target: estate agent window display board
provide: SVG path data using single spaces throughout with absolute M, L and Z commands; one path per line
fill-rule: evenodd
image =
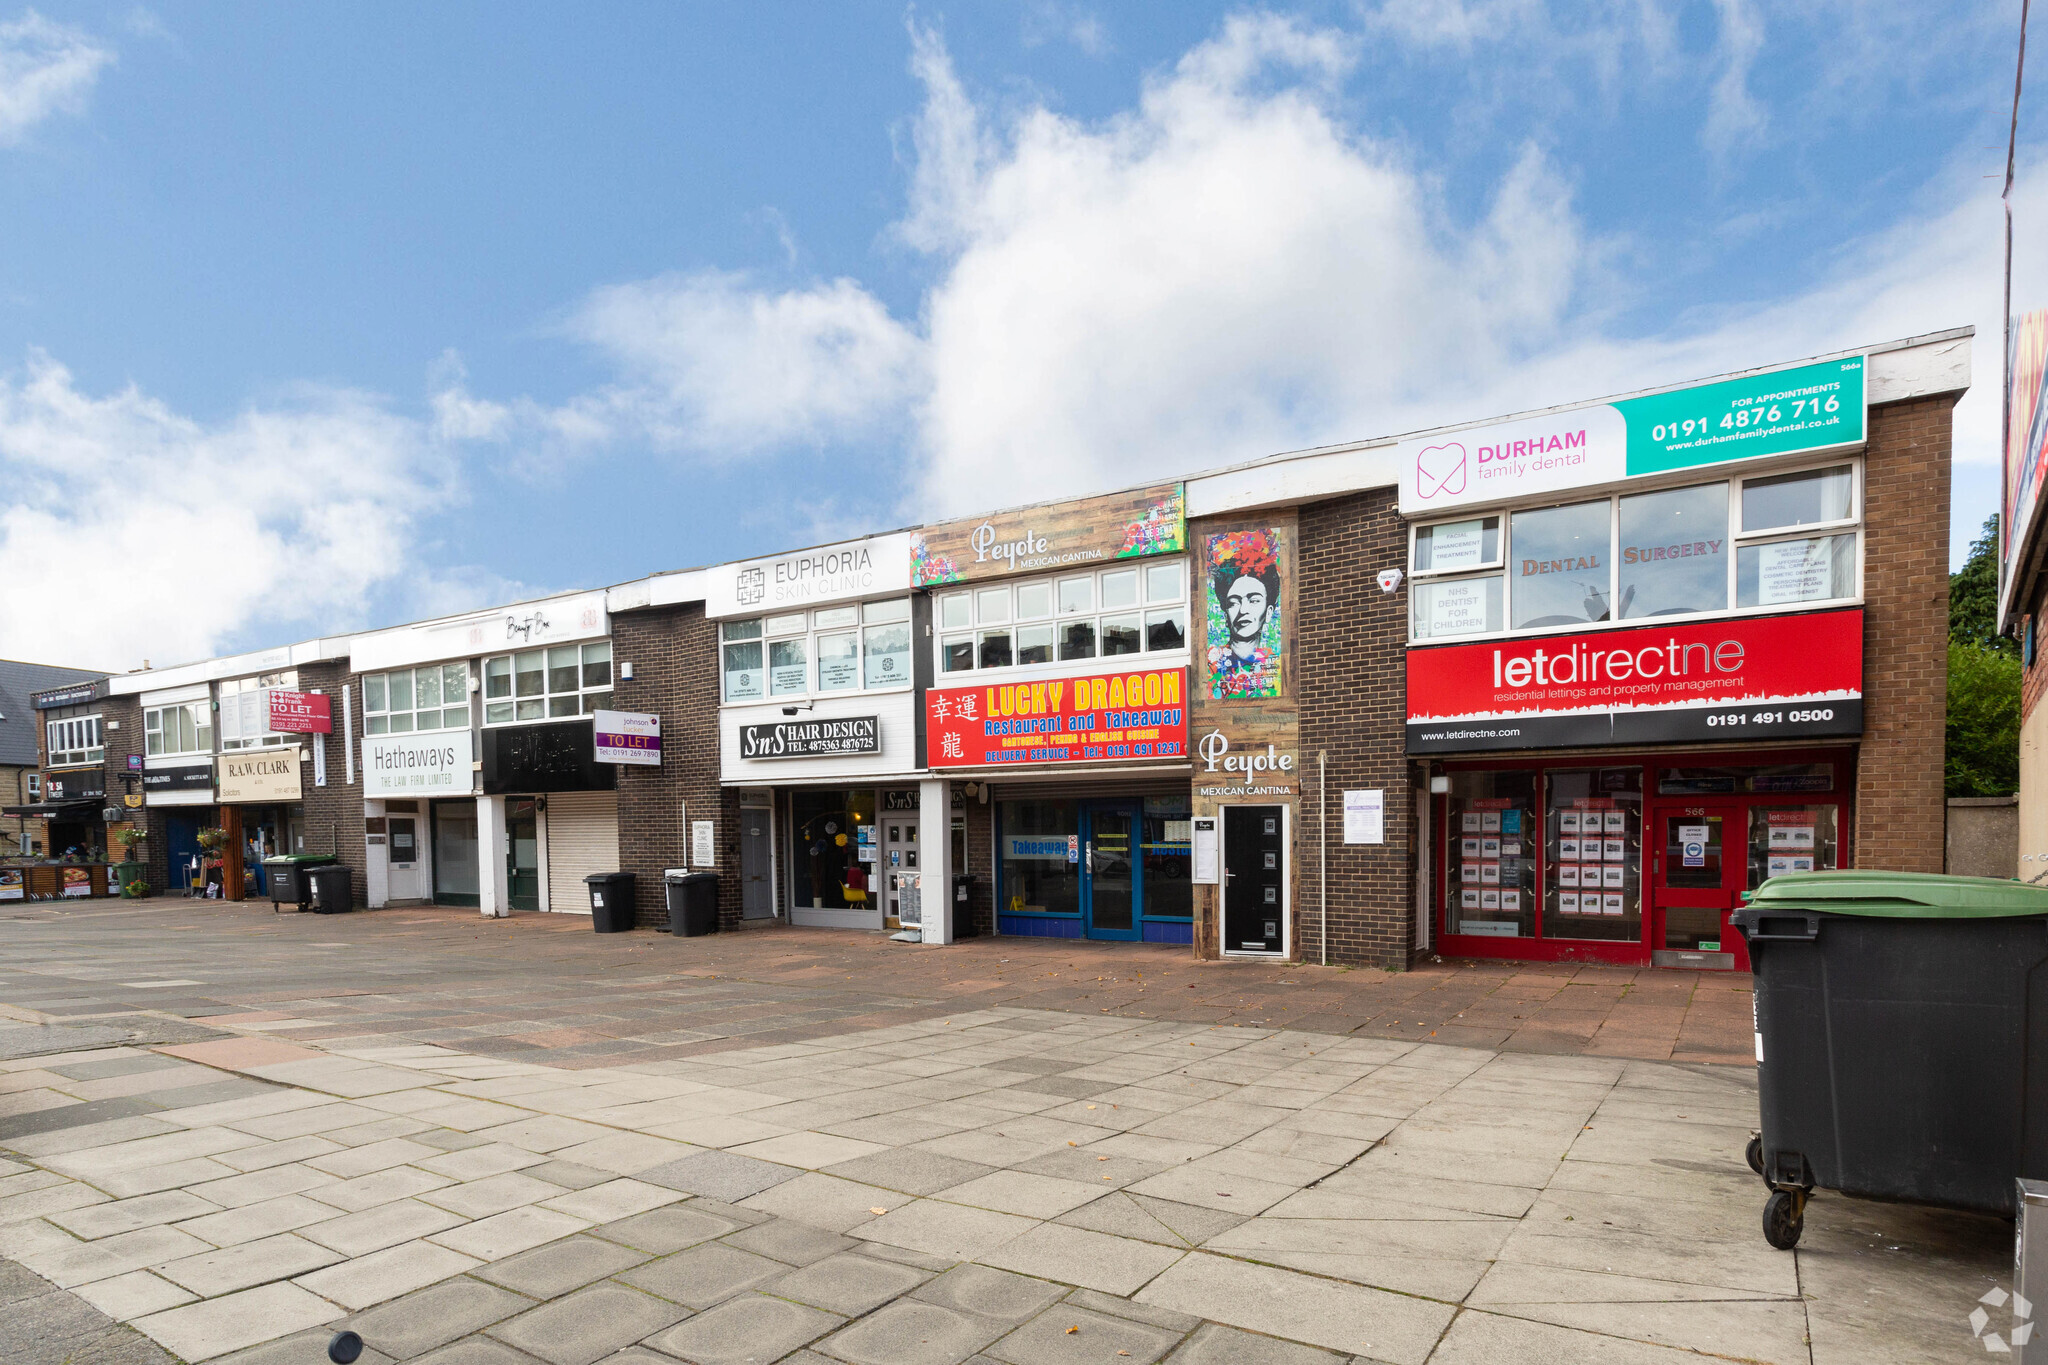
M 1298 952 L 1294 915 L 1304 823 L 1299 814 L 1303 769 L 1295 675 L 1299 536 L 1297 516 L 1290 510 L 1260 518 L 1199 521 L 1190 526 L 1193 628 L 1197 644 L 1190 708 L 1190 742 L 1193 760 L 1192 807 L 1196 820 L 1214 819 L 1220 853 L 1211 882 L 1197 858 L 1194 892 L 1197 954 L 1291 958 Z
M 1433 822 L 1432 876 L 1443 949 L 1448 955 L 1748 970 L 1747 948 L 1726 922 L 1744 895 L 1774 875 L 1848 867 L 1849 794 L 1854 784 L 1854 750 L 1845 747 L 1623 756 L 1571 755 L 1446 763 Z

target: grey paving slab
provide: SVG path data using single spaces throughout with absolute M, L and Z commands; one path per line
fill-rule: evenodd
M 24 1025 L 0 1027 L 0 1060 L 11 1060 L 35 1056 L 63 1053 L 126 1043 L 130 1035 L 128 1029 L 101 1025 L 69 1026 Z
M 646 1262 L 647 1254 L 606 1240 L 578 1235 L 526 1251 L 474 1271 L 480 1278 L 535 1299 L 548 1299 Z
M 903 1299 L 882 1309 L 820 1343 L 820 1352 L 856 1365 L 959 1365 L 1003 1334 L 1009 1325 L 916 1299 Z
M 534 1300 L 465 1276 L 459 1276 L 357 1314 L 338 1325 L 358 1332 L 366 1342 L 398 1359 L 408 1359 L 534 1307 Z
M 636 1173 L 634 1178 L 673 1189 L 735 1203 L 802 1174 L 800 1169 L 720 1151 L 707 1151 L 658 1165 Z
M 866 1184 L 916 1195 L 927 1195 L 989 1174 L 998 1168 L 981 1163 L 912 1148 L 900 1148 L 890 1151 L 873 1153 L 825 1168 L 825 1174 Z
M 487 1337 L 473 1337 L 442 1347 L 416 1359 L 408 1365 L 543 1365 L 535 1357 Z
M 1078 1287 L 1066 1296 L 1065 1302 L 1074 1306 L 1091 1309 L 1097 1312 L 1148 1324 L 1182 1334 L 1189 1332 L 1202 1324 L 1203 1319 L 1199 1316 L 1180 1312 L 1160 1306 Z
M 932 1277 L 930 1272 L 846 1252 L 830 1256 L 762 1285 L 764 1292 L 794 1300 L 849 1317 L 861 1315 L 911 1291 Z
M 605 1283 L 586 1288 L 489 1328 L 489 1334 L 553 1365 L 586 1365 L 672 1325 L 687 1315 L 686 1308 L 617 1284 Z
M 1352 1357 L 1293 1342 L 1254 1334 L 1234 1328 L 1211 1323 L 1199 1327 L 1167 1359 L 1169 1365 L 1345 1365 Z
M 956 1266 L 916 1290 L 911 1297 L 1012 1324 L 1026 1320 L 1063 1296 L 1066 1286 L 973 1263 Z
M 730 1235 L 725 1240 L 730 1245 L 797 1266 L 808 1265 L 855 1246 L 853 1239 L 794 1220 L 776 1219 Z
M 301 1332 L 225 1356 L 215 1357 L 207 1365 L 316 1365 L 329 1360 L 327 1349 L 336 1329 L 325 1327 Z M 366 1343 L 355 1365 L 393 1365 L 397 1358 Z
M 831 1332 L 846 1320 L 816 1308 L 758 1294 L 746 1294 L 725 1302 L 649 1339 L 647 1344 L 667 1354 L 698 1365 L 748 1365 L 777 1360 Z
M 732 1218 L 712 1213 L 702 1207 L 704 1201 L 693 1200 L 684 1204 L 668 1206 L 590 1229 L 591 1235 L 622 1243 L 653 1255 L 665 1255 L 731 1233 L 747 1225 Z
M 0 1144 L 11 1144 L 17 1140 L 68 1129 L 75 1129 L 112 1120 L 160 1112 L 166 1107 L 163 1103 L 141 1096 L 124 1096 L 115 1098 L 74 1103 L 0 1118 Z
M 1013 1365 L 1096 1365 L 1100 1362 L 1129 1359 L 1133 1365 L 1150 1365 L 1179 1343 L 1184 1334 L 1063 1304 L 1038 1315 L 988 1347 L 985 1354 Z
M 47 1069 L 61 1076 L 80 1081 L 106 1079 L 164 1071 L 182 1071 L 190 1069 L 190 1064 L 157 1054 L 126 1056 L 51 1065 Z
M 636 1267 L 617 1276 L 621 1281 L 694 1309 L 704 1309 L 738 1292 L 763 1284 L 787 1272 L 785 1264 L 719 1243 L 706 1243 Z
M 12 1262 L 0 1262 L 0 1360 L 10 1365 L 175 1365 L 175 1358 L 140 1333 L 118 1323 L 76 1295 L 60 1289 Z
M 617 1178 L 615 1173 L 600 1170 L 569 1161 L 556 1160 L 523 1169 L 523 1173 L 572 1189 L 583 1189 Z

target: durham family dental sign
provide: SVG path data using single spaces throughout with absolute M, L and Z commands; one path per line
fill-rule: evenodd
M 1865 360 L 1854 356 L 1406 441 L 1397 448 L 1403 475 L 1398 506 L 1405 516 L 1427 516 L 1437 511 L 1543 496 L 1566 490 L 1732 461 L 1853 447 L 1865 441 Z

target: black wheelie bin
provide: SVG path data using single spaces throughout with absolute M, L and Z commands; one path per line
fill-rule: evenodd
M 1877 1199 L 2013 1215 L 2016 1177 L 2048 1178 L 2048 889 L 2007 880 L 1853 870 L 1789 874 L 1767 880 L 1730 919 L 1747 941 L 1753 969 L 1761 1132 L 1750 1144 L 1748 1160 L 1770 1189 L 1763 1220 L 1767 1241 L 1787 1251 L 1799 1241 L 1807 1198 L 1816 1187 Z

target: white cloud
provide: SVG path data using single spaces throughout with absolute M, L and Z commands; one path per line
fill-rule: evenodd
M 1711 88 L 1707 117 L 1701 133 L 1703 143 L 1719 162 L 1725 163 L 1734 156 L 1744 142 L 1760 135 L 1767 123 L 1764 111 L 1749 89 L 1749 74 L 1765 42 L 1764 25 L 1747 0 L 1714 0 L 1720 23 L 1720 36 L 1716 55 L 1721 68 Z
M 81 391 L 65 367 L 35 353 L 19 372 L 0 377 L 0 481 L 8 489 L 0 522 L 0 639 L 35 657 L 95 659 L 116 667 L 210 656 L 251 627 L 309 634 L 360 625 L 364 594 L 419 569 L 410 545 L 415 527 L 454 496 L 453 468 L 420 427 L 359 393 L 311 391 L 292 406 L 250 410 L 216 426 L 195 422 L 133 388 L 97 398 Z
M 1025 7 L 1022 17 L 1021 36 L 1026 47 L 1035 47 L 1056 41 L 1066 41 L 1087 56 L 1098 58 L 1109 55 L 1114 49 L 1106 27 L 1098 14 L 1083 6 L 1054 0 L 1037 0 Z
M 52 22 L 30 8 L 15 20 L 0 21 L 0 145 L 18 144 L 36 124 L 56 114 L 74 114 L 82 110 L 102 68 L 114 61 L 114 54 L 80 29 Z

